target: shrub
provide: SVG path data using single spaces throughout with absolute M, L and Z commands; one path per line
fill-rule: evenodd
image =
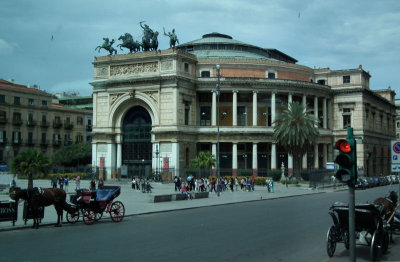
M 282 172 L 281 170 L 273 170 L 269 171 L 268 175 L 275 181 L 279 181 L 281 180 Z
M 309 181 L 310 173 L 310 171 L 301 171 L 300 174 L 301 178 L 306 181 Z

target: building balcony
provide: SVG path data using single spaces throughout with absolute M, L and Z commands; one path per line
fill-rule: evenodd
M 17 126 L 21 126 L 22 124 L 22 120 L 20 119 L 13 119 L 12 122 L 13 125 Z
M 28 120 L 27 122 L 27 126 L 30 127 L 36 126 L 36 121 L 32 120 Z
M 47 147 L 49 143 L 49 141 L 47 140 L 43 140 L 43 138 L 40 142 L 40 145 L 43 147 Z
M 60 122 L 53 122 L 53 128 L 54 128 L 58 129 L 62 127 L 62 123 Z
M 55 147 L 61 146 L 62 142 L 61 140 L 53 140 L 53 146 L 57 146 Z
M 21 139 L 13 139 L 12 142 L 13 145 L 21 145 L 23 142 L 23 140 Z
M 0 124 L 6 124 L 7 122 L 7 118 L 3 117 L 1 117 L 0 120 Z
M 64 144 L 65 146 L 73 144 L 73 141 L 70 139 L 66 140 L 65 139 Z
M 28 139 L 28 141 L 26 141 L 26 145 L 30 147 L 34 146 L 36 143 L 37 142 L 33 139 Z
M 66 122 L 65 124 L 64 122 L 64 127 L 66 130 L 70 130 L 73 129 L 74 125 L 68 122 Z
M 49 126 L 49 122 L 45 121 L 41 121 L 40 123 L 40 127 L 44 128 L 48 128 Z

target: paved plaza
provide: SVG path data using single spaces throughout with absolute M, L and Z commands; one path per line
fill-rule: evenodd
M 106 181 L 105 185 L 117 185 L 121 186 L 121 194 L 115 199 L 122 202 L 125 207 L 125 216 L 130 216 L 151 213 L 208 206 L 229 204 L 242 202 L 270 200 L 275 198 L 292 197 L 310 194 L 327 193 L 337 190 L 346 189 L 347 187 L 338 188 L 312 189 L 307 185 L 296 186 L 292 185 L 287 186 L 275 182 L 274 193 L 269 193 L 265 186 L 255 186 L 255 190 L 251 192 L 241 191 L 239 186 L 239 190 L 234 192 L 228 191 L 222 192 L 219 197 L 216 193 L 210 193 L 208 198 L 197 199 L 154 203 L 154 196 L 159 195 L 179 193 L 174 191 L 174 183 L 151 183 L 153 188 L 151 193 L 142 193 L 141 191 L 132 189 L 130 180 L 122 180 L 120 181 Z M 18 217 L 14 227 L 10 221 L 0 222 L 0 231 L 18 229 L 32 226 L 32 222 L 30 219 L 25 226 L 22 218 L 23 210 L 23 203 L 21 200 L 19 204 Z M 45 214 L 41 226 L 55 224 L 57 220 L 57 216 L 53 206 L 45 207 Z M 50 187 L 50 180 L 34 180 L 34 186 L 46 188 Z M 75 193 L 75 183 L 71 181 L 69 187 L 67 194 L 67 202 L 71 195 Z M 19 180 L 16 185 L 23 188 L 27 188 L 27 180 Z M 0 201 L 5 201 L 10 200 L 5 190 L 0 196 Z M 81 188 L 89 188 L 89 181 L 84 179 L 81 183 Z M 109 219 L 109 214 L 104 214 L 102 219 Z M 64 213 L 64 223 L 66 223 L 65 212 Z

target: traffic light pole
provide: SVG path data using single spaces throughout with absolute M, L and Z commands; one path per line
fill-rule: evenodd
M 355 225 L 355 184 L 351 182 L 349 184 L 348 182 L 349 192 L 349 205 L 348 209 L 349 215 L 349 244 L 350 258 L 350 262 L 355 262 L 356 260 L 355 248 L 356 244 Z M 347 131 L 347 139 L 353 139 L 354 142 L 353 129 L 353 128 L 349 127 Z M 355 171 L 353 172 L 357 172 L 357 162 L 355 158 Z M 356 150 L 356 144 L 355 142 L 354 145 L 354 150 Z M 356 151 L 355 152 L 355 157 L 356 155 Z

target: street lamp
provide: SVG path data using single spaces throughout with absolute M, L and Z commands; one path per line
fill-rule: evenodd
M 156 157 L 156 172 L 157 178 L 159 174 L 158 163 L 159 165 L 158 155 L 159 157 L 158 145 L 156 145 L 156 153 L 155 151 Z
M 217 195 L 220 196 L 220 186 L 219 188 L 220 178 L 220 153 L 220 119 L 219 115 L 220 109 L 220 65 L 216 65 L 217 83 L 216 87 L 217 103 Z

